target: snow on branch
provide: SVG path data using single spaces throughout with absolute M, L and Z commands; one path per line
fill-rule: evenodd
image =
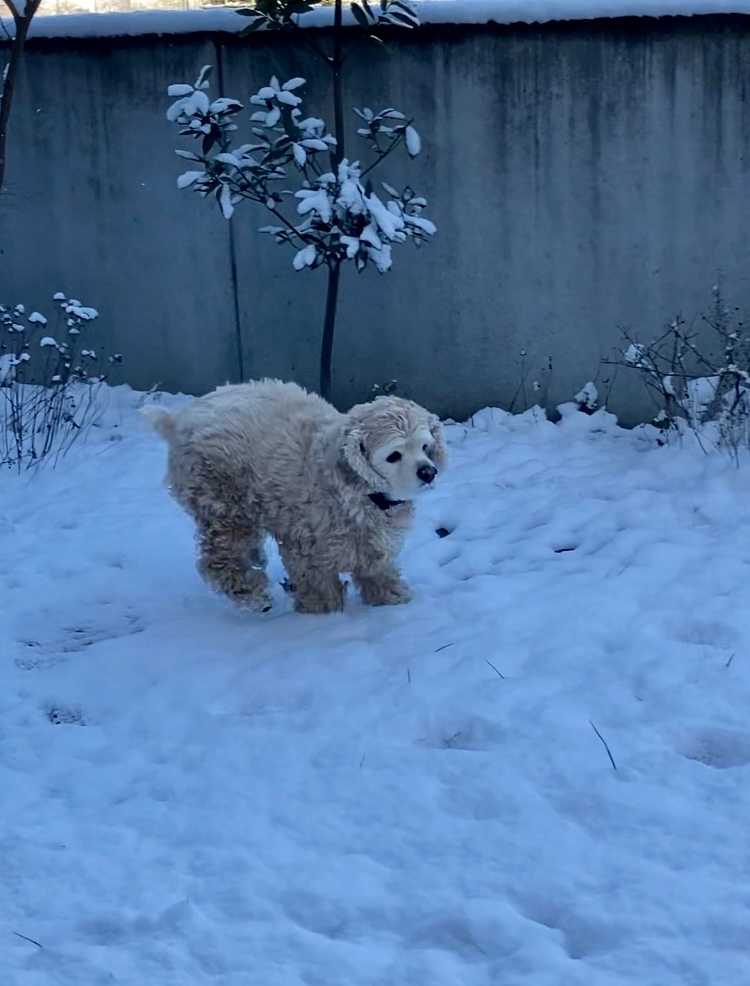
M 245 108 L 238 100 L 227 98 L 212 100 L 208 94 L 211 66 L 204 66 L 193 84 L 171 84 L 167 94 L 175 100 L 167 109 L 167 119 L 178 126 L 180 134 L 199 143 L 196 151 L 180 149 L 175 152 L 192 166 L 177 178 L 178 188 L 195 191 L 203 197 L 214 196 L 225 219 L 231 219 L 238 204 L 250 200 L 264 207 L 277 221 L 261 230 L 295 249 L 292 265 L 298 270 L 351 260 L 359 272 L 371 264 L 381 273 L 391 269 L 393 245 L 410 240 L 419 246 L 437 232 L 434 224 L 422 215 L 427 200 L 407 187 L 401 192 L 383 181 L 383 197 L 365 176 L 401 144 L 412 158 L 421 152 L 421 139 L 409 117 L 391 106 L 377 112 L 367 107 L 355 111 L 364 124 L 358 131 L 373 159 L 367 164 L 345 158 L 335 162 L 336 141 L 321 118 L 303 113 L 301 92 L 306 80 L 296 77 L 282 83 L 274 76 L 249 99 L 253 109 L 250 118 L 253 142 L 232 146 L 238 128 L 234 118 Z

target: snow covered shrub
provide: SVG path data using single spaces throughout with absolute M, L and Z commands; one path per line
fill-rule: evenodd
M 732 310 L 722 300 L 720 286 L 713 287 L 713 313 L 701 316 L 699 328 L 691 327 L 680 317 L 675 317 L 656 339 L 644 343 L 625 333 L 626 345 L 617 364 L 637 371 L 658 409 L 651 423 L 663 432 L 665 442 L 687 425 L 699 438 L 726 450 L 737 462 L 741 449 L 750 450 L 750 339 L 736 309 Z M 706 328 L 711 331 L 708 340 L 704 342 Z
M 123 361 L 119 353 L 102 359 L 90 338 L 90 327 L 99 315 L 97 311 L 58 292 L 54 297 L 58 313 L 53 336 L 49 333 L 47 317 L 36 311 L 29 312 L 22 303 L 12 307 L 0 305 L 0 464 L 18 469 L 36 464 L 50 456 L 56 459 L 67 452 L 74 442 L 97 418 L 99 390 L 107 378 L 102 369 Z
M 304 78 L 294 77 L 282 82 L 274 76 L 250 98 L 253 109 L 247 130 L 252 142 L 233 145 L 239 128 L 236 118 L 245 107 L 234 98 L 208 96 L 211 66 L 204 66 L 193 84 L 171 84 L 167 94 L 175 100 L 167 110 L 167 119 L 178 126 L 180 134 L 198 142 L 198 150 L 178 149 L 176 153 L 191 165 L 177 180 L 178 187 L 215 199 L 225 219 L 231 219 L 238 205 L 248 200 L 262 207 L 275 221 L 260 230 L 293 251 L 291 261 L 295 270 L 327 268 L 328 282 L 321 350 L 320 392 L 330 398 L 332 350 L 341 268 L 349 261 L 359 273 L 371 265 L 382 274 L 392 267 L 394 246 L 410 241 L 419 247 L 437 231 L 435 225 L 422 215 L 427 201 L 408 186 L 400 191 L 383 180 L 377 190 L 369 176 L 399 145 L 413 158 L 419 155 L 422 141 L 410 118 L 394 107 L 353 109 L 361 122 L 356 134 L 363 139 L 368 160 L 344 154 L 342 0 L 335 0 L 332 50 L 328 52 L 312 41 L 309 46 L 322 57 L 333 76 L 334 125 L 332 133 L 322 118 L 303 112 Z M 237 11 L 251 20 L 243 33 L 270 28 L 295 28 L 300 15 L 319 5 L 302 0 L 259 0 L 255 7 Z M 365 0 L 350 5 L 357 22 L 372 29 L 385 25 L 416 26 L 417 16 L 404 0 L 381 0 L 377 11 Z
M 596 385 L 590 380 L 576 393 L 573 399 L 580 411 L 589 415 L 593 414 L 599 407 L 599 394 Z
M 374 384 L 371 388 L 370 395 L 370 399 L 374 399 L 379 396 L 387 396 L 395 394 L 398 389 L 398 381 L 394 379 L 381 384 Z

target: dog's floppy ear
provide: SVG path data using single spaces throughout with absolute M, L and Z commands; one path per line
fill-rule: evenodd
M 346 461 L 359 477 L 363 479 L 377 491 L 379 487 L 383 485 L 383 479 L 372 467 L 367 456 L 364 430 L 357 424 L 352 424 L 345 433 L 343 447 L 343 453 Z
M 434 450 L 431 457 L 437 466 L 441 468 L 445 466 L 447 458 L 447 452 L 442 425 L 440 419 L 435 415 L 430 415 L 429 422 L 429 429 L 434 441 Z

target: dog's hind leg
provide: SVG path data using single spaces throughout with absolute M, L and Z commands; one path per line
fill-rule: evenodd
M 267 611 L 272 607 L 265 567 L 265 556 L 263 548 L 263 532 L 248 525 L 246 518 L 234 518 L 230 516 L 219 516 L 213 517 L 204 515 L 197 521 L 198 527 L 199 557 L 198 568 L 204 579 L 216 590 L 222 592 L 238 605 L 260 611 Z
M 271 608 L 263 547 L 265 533 L 246 490 L 236 482 L 231 470 L 226 464 L 190 450 L 186 452 L 170 452 L 169 481 L 172 494 L 195 521 L 199 555 L 197 565 L 200 574 L 211 587 L 227 596 L 240 606 L 265 611 Z

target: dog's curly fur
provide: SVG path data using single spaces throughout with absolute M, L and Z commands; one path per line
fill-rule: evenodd
M 338 574 L 350 571 L 366 604 L 378 605 L 406 602 L 411 597 L 394 561 L 414 511 L 410 499 L 401 499 L 372 460 L 373 452 L 415 435 L 431 436 L 428 461 L 441 468 L 446 456 L 440 420 L 412 402 L 393 397 L 382 397 L 341 414 L 327 402 L 292 383 L 266 380 L 222 387 L 173 414 L 160 407 L 145 407 L 144 413 L 169 446 L 167 482 L 173 495 L 196 521 L 199 549 L 199 570 L 208 583 L 237 602 L 262 611 L 271 607 L 262 546 L 267 533 L 275 538 L 296 597 L 296 608 L 305 613 L 341 610 L 346 592 Z

